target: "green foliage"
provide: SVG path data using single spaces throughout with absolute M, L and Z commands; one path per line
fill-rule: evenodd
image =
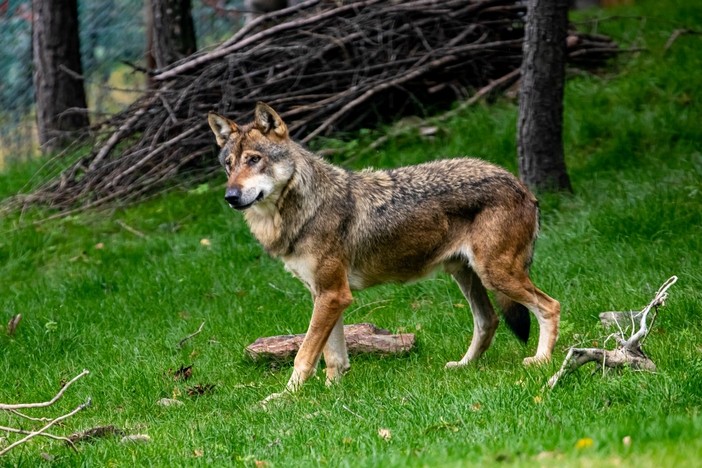
M 58 465 L 253 465 L 260 459 L 277 466 L 392 466 L 500 464 L 674 466 L 702 459 L 702 341 L 702 273 L 702 148 L 701 53 L 699 36 L 681 36 L 667 52 L 662 48 L 674 28 L 702 24 L 702 5 L 681 2 L 645 2 L 618 12 L 623 16 L 598 22 L 599 30 L 647 47 L 648 51 L 623 58 L 610 76 L 572 78 L 566 89 L 565 153 L 576 195 L 542 196 L 543 227 L 533 268 L 535 282 L 563 304 L 563 324 L 554 362 L 542 368 L 523 368 L 520 360 L 536 348 L 533 340 L 524 348 L 501 326 L 491 349 L 476 366 L 454 372 L 445 371 L 442 364 L 463 355 L 472 329 L 469 308 L 450 278 L 444 276 L 408 286 L 385 286 L 359 293 L 347 314 L 347 323 L 371 321 L 383 327 L 417 333 L 419 350 L 403 358 L 356 357 L 342 385 L 326 390 L 321 379 L 313 379 L 300 393 L 264 412 L 256 402 L 283 387 L 291 370 L 285 365 L 272 368 L 247 362 L 241 350 L 258 336 L 304 331 L 310 311 L 309 293 L 256 245 L 240 216 L 224 205 L 221 179 L 186 191 L 174 191 L 132 208 L 111 213 L 91 213 L 31 225 L 48 213 L 37 210 L 0 219 L 0 323 L 20 312 L 25 317 L 13 337 L 0 332 L 0 402 L 41 401 L 55 394 L 60 383 L 87 368 L 92 373 L 73 386 L 50 414 L 74 407 L 91 395 L 95 404 L 56 430 L 62 433 L 107 424 L 152 436 L 150 445 L 121 445 L 118 438 L 80 444 L 77 454 L 58 442 L 38 439 L 10 453 L 4 462 L 13 465 L 49 465 L 38 454 L 51 453 Z M 377 152 L 363 152 L 364 145 L 379 135 L 373 132 L 360 136 L 360 143 L 333 142 L 351 167 L 405 165 L 441 156 L 479 155 L 514 169 L 516 105 L 505 101 L 468 110 L 447 124 L 432 142 L 410 134 L 395 138 Z M 642 308 L 665 279 L 674 274 L 680 277 L 645 346 L 659 369 L 653 374 L 625 371 L 604 376 L 583 370 L 564 379 L 553 392 L 542 389 L 571 344 L 602 345 L 606 335 L 596 322 L 599 311 Z M 37 166 L 21 164 L 0 175 L 0 195 L 16 193 Z M 190 381 L 174 380 L 173 371 L 184 364 L 194 364 Z M 205 320 L 204 331 L 179 350 L 175 344 Z M 215 384 L 212 393 L 190 397 L 188 387 Z M 186 404 L 180 407 L 159 407 L 156 400 L 174 396 Z M 390 441 L 377 435 L 381 427 L 391 430 Z M 5 414 L 0 424 L 18 422 Z M 647 15 L 645 24 L 631 16 Z

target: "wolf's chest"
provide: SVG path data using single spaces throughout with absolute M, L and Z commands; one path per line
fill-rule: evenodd
M 286 269 L 302 282 L 303 282 L 313 295 L 316 294 L 315 279 L 315 275 L 317 264 L 316 259 L 310 255 L 299 255 L 297 256 L 288 256 L 282 257 Z
M 260 205 L 256 205 L 245 212 L 245 218 L 250 229 L 253 235 L 266 249 L 270 251 L 280 239 L 282 234 L 282 221 L 280 216 L 275 207 L 268 204 L 261 203 Z
M 316 283 L 316 275 L 317 261 L 312 255 L 302 255 L 300 256 L 290 256 L 282 257 L 286 269 L 304 284 L 305 284 L 312 294 L 316 294 L 317 290 Z M 352 268 L 348 270 L 347 277 L 350 289 L 355 290 L 361 290 L 368 286 L 367 281 L 362 273 Z

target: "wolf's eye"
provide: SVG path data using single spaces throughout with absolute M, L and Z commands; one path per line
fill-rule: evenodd
M 248 160 L 248 164 L 253 165 L 257 164 L 261 159 L 261 157 L 257 155 L 253 155 L 255 156 L 251 156 Z

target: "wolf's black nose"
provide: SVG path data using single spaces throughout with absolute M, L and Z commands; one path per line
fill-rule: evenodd
M 241 191 L 239 188 L 232 187 L 227 189 L 224 197 L 227 202 L 232 206 L 236 206 L 240 205 Z

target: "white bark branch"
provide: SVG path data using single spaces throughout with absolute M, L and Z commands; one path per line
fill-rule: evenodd
M 603 315 L 607 315 L 607 321 L 611 320 L 619 328 L 619 332 L 609 335 L 616 340 L 618 348 L 611 350 L 596 348 L 579 348 L 571 347 L 559 371 L 550 378 L 547 384 L 551 389 L 555 386 L 561 377 L 590 362 L 596 362 L 604 369 L 605 367 L 614 368 L 628 366 L 634 369 L 650 371 L 655 371 L 656 367 L 652 360 L 642 351 L 641 345 L 650 331 L 657 315 L 658 308 L 664 305 L 668 295 L 667 291 L 677 280 L 677 276 L 671 276 L 659 289 L 653 299 L 641 312 L 628 314 L 633 319 L 635 317 L 639 319 L 639 327 L 637 331 L 632 323 L 632 335 L 626 340 L 619 319 L 620 314 L 610 312 L 599 315 L 604 324 Z M 652 308 L 654 312 L 653 318 L 648 323 L 648 317 Z
M 0 457 L 4 455 L 14 448 L 26 442 L 35 437 L 40 436 L 63 441 L 75 448 L 73 443 L 69 438 L 54 435 L 45 432 L 54 425 L 72 416 L 90 405 L 90 398 L 84 403 L 80 405 L 70 412 L 52 419 L 44 418 L 37 418 L 26 415 L 18 411 L 19 409 L 34 408 L 41 408 L 50 406 L 60 399 L 68 388 L 79 379 L 88 374 L 89 370 L 84 370 L 64 385 L 52 399 L 45 402 L 35 403 L 5 404 L 0 402 L 0 411 L 5 411 L 20 417 L 34 421 L 47 422 L 44 426 L 37 430 L 33 431 L 4 426 L 0 426 L 0 431 L 27 435 L 19 440 L 0 450 Z
M 17 446 L 18 446 L 37 436 L 42 435 L 51 427 L 55 424 L 74 415 L 89 406 L 91 402 L 90 397 L 86 402 L 80 405 L 70 412 L 56 418 L 47 423 L 45 426 L 36 431 L 31 432 L 23 438 L 13 443 L 2 450 L 0 450 L 0 456 L 4 455 Z
M 6 432 L 22 434 L 31 434 L 34 432 L 27 430 L 19 429 L 11 427 L 4 426 L 0 426 L 0 432 Z M 56 440 L 61 440 L 69 444 L 73 444 L 67 437 L 59 436 L 53 434 L 47 433 L 42 433 L 41 436 L 49 438 Z
M 182 339 L 178 342 L 178 348 L 182 348 L 185 343 L 202 332 L 202 330 L 205 324 L 204 320 L 199 327 L 198 330 L 191 334 L 190 334 Z
M 81 373 L 65 384 L 55 396 L 50 400 L 45 402 L 39 403 L 10 404 L 0 403 L 0 410 L 14 410 L 30 408 L 34 408 L 47 407 L 53 405 L 56 401 L 60 399 L 66 390 L 76 381 L 86 375 L 89 374 L 89 370 L 83 370 Z

